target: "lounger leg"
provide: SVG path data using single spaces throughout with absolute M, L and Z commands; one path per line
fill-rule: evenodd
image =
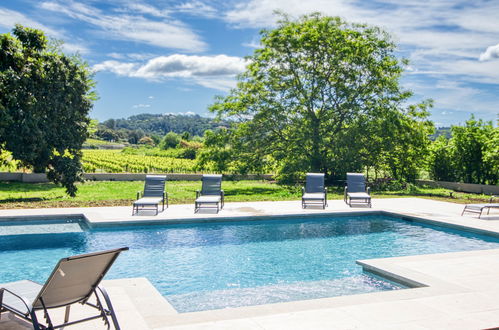
M 64 319 L 64 323 L 67 323 L 69 321 L 70 309 L 71 305 L 67 305 L 69 306 L 66 306 Z
M 106 303 L 109 313 L 113 322 L 113 324 L 116 330 L 120 330 L 120 327 L 116 316 L 110 299 L 105 289 L 99 286 L 98 288 L 99 290 L 102 294 Z
M 32 309 L 32 311 L 30 313 L 32 323 L 33 327 L 34 330 L 41 330 L 40 326 L 37 320 L 36 314 L 34 309 Z M 49 325 L 50 327 L 50 322 Z

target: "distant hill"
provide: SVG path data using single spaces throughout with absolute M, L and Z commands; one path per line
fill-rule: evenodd
M 103 122 L 103 125 L 111 129 L 117 130 L 121 129 L 134 130 L 141 130 L 147 135 L 155 134 L 162 136 L 171 131 L 180 134 L 188 132 L 192 135 L 202 136 L 207 129 L 215 129 L 219 127 L 229 127 L 229 122 L 224 121 L 220 122 L 216 122 L 211 118 L 202 117 L 198 115 L 164 114 L 138 114 L 125 119 L 110 119 Z
M 446 137 L 447 139 L 451 138 L 451 128 L 449 127 L 440 127 L 438 128 L 437 128 L 434 134 L 430 136 L 430 139 L 434 140 L 438 137 L 442 135 Z

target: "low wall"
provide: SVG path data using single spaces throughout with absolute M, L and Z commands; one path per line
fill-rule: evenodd
M 123 173 L 87 173 L 83 175 L 86 180 L 99 181 L 144 181 L 147 174 Z M 40 183 L 49 182 L 45 174 L 35 173 L 20 173 L 0 172 L 0 181 L 9 181 L 31 183 Z M 171 174 L 166 174 L 168 181 L 197 181 L 201 179 L 202 174 L 181 174 L 169 173 Z M 231 180 L 272 180 L 272 175 L 224 175 L 225 178 Z
M 499 186 L 494 185 L 472 184 L 468 183 L 450 182 L 443 181 L 421 180 L 415 180 L 419 184 L 426 185 L 432 187 L 440 187 L 456 191 L 474 193 L 478 193 L 490 195 L 499 195 Z

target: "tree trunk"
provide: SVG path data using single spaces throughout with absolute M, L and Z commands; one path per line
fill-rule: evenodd
M 311 153 L 311 159 L 310 161 L 311 171 L 321 173 L 323 169 L 323 162 L 321 152 L 321 139 L 319 127 L 321 122 L 315 117 L 311 121 L 311 144 L 312 148 Z

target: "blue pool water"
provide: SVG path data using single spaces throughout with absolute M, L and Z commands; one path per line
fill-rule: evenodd
M 298 218 L 267 221 L 231 222 L 206 224 L 160 225 L 116 227 L 84 230 L 77 223 L 20 225 L 0 224 L 0 282 L 29 279 L 44 283 L 58 259 L 71 255 L 125 246 L 131 247 L 119 257 L 106 278 L 147 277 L 179 312 L 184 312 L 287 301 L 398 289 L 399 286 L 362 272 L 362 268 L 355 264 L 356 260 L 363 259 L 494 248 L 499 248 L 499 239 L 413 223 L 386 216 L 373 215 L 369 216 L 327 218 Z

